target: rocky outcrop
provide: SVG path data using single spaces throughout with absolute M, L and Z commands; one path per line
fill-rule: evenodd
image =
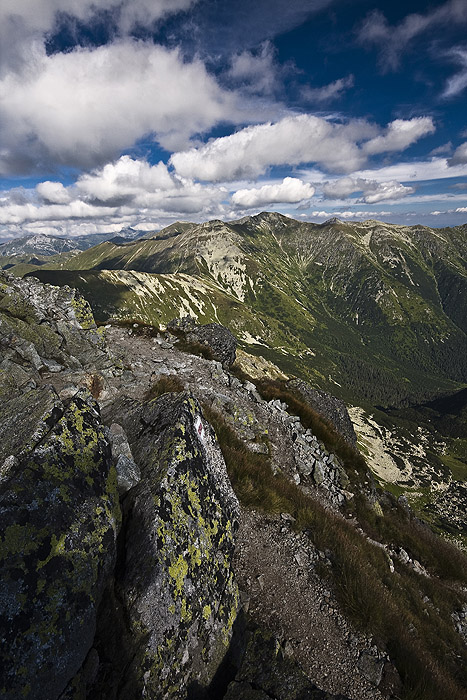
M 227 650 L 238 608 L 238 590 L 231 570 L 238 504 L 227 476 L 224 461 L 211 429 L 204 418 L 199 405 L 190 394 L 166 394 L 146 404 L 125 399 L 108 408 L 107 419 L 117 420 L 125 429 L 135 458 L 141 469 L 142 481 L 126 495 L 124 502 L 126 517 L 120 576 L 116 580 L 116 588 L 129 629 L 131 657 L 127 662 L 122 679 L 114 668 L 114 676 L 105 683 L 106 689 L 97 697 L 131 697 L 184 698 L 188 688 L 207 688 Z M 118 696 L 108 688 L 112 684 L 125 688 Z
M 0 290 L 0 582 L 0 694 L 10 700 L 22 697 L 38 700 L 202 700 L 331 699 L 380 700 L 403 695 L 400 679 L 381 640 L 355 628 L 345 609 L 347 590 L 353 595 L 353 581 L 372 581 L 355 575 L 366 562 L 389 590 L 409 566 L 423 583 L 435 584 L 434 573 L 415 561 L 413 551 L 365 535 L 365 518 L 385 518 L 392 504 L 367 498 L 372 513 L 357 510 L 368 492 L 364 475 L 355 480 L 337 445 L 338 457 L 278 398 L 264 400 L 253 383 L 230 374 L 221 362 L 181 352 L 195 348 L 177 341 L 176 332 L 139 335 L 134 327 L 106 329 L 115 358 L 110 359 L 85 302 L 69 289 L 58 290 L 5 277 Z M 465 634 L 465 600 L 460 594 L 445 616 L 461 636 Z M 212 417 L 239 493 L 247 496 L 241 509 L 232 490 L 221 453 L 205 415 Z M 254 485 L 258 473 L 271 489 L 270 494 Z M 323 394 L 328 419 L 336 405 Z M 358 568 L 344 555 L 350 547 Z
M 244 644 L 244 649 L 239 668 L 234 679 L 229 685 L 223 700 L 266 700 L 273 698 L 280 700 L 348 700 L 346 696 L 330 694 L 319 689 L 311 682 L 273 635 L 264 633 L 258 628 L 246 629 Z
M 337 398 L 325 392 L 313 388 L 306 382 L 300 379 L 293 379 L 288 382 L 288 386 L 299 392 L 303 398 L 311 407 L 314 410 L 328 420 L 355 450 L 357 446 L 357 439 L 353 425 L 344 402 Z
M 94 372 L 110 363 L 103 339 L 96 325 L 89 305 L 76 290 L 65 287 L 61 288 L 41 284 L 34 279 L 21 280 L 0 271 L 0 397 L 23 392 L 38 385 L 44 373 L 57 374 L 64 370 L 91 368 Z
M 86 391 L 80 392 L 65 406 L 50 387 L 43 387 L 3 403 L 3 418 L 0 424 L 1 466 L 0 497 L 0 562 L 1 572 L 0 625 L 2 640 L 0 651 L 0 693 L 5 700 L 57 698 L 83 663 L 92 645 L 96 626 L 97 611 L 106 584 L 113 571 L 116 551 L 115 544 L 120 518 L 115 472 L 96 403 Z
M 183 333 L 188 341 L 198 343 L 208 349 L 212 355 L 213 359 L 219 361 L 227 369 L 235 362 L 237 341 L 233 335 L 228 329 L 221 325 L 216 323 L 212 323 L 204 325 L 198 325 L 192 317 L 188 316 L 187 317 L 172 320 L 168 325 L 168 330 L 175 330 Z

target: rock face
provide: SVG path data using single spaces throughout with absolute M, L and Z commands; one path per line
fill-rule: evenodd
M 83 663 L 94 638 L 97 611 L 105 585 L 113 570 L 116 551 L 115 544 L 120 518 L 115 472 L 96 403 L 87 392 L 79 392 L 67 406 L 63 405 L 51 388 L 46 387 L 25 393 L 19 400 L 13 399 L 4 406 L 6 419 L 0 426 L 1 461 L 3 465 L 0 484 L 0 560 L 1 572 L 0 627 L 2 634 L 0 653 L 0 693 L 5 700 L 57 698 Z M 20 429 L 10 432 L 14 416 Z
M 192 317 L 188 316 L 181 319 L 175 319 L 168 324 L 169 329 L 182 331 L 186 336 L 187 340 L 201 344 L 210 350 L 214 359 L 220 362 L 226 370 L 234 363 L 236 356 L 236 349 L 237 343 L 235 338 L 229 330 L 220 324 L 214 323 L 199 326 Z
M 78 370 L 91 366 L 95 371 L 109 363 L 108 355 L 88 304 L 77 291 L 66 287 L 60 288 L 42 284 L 33 279 L 20 280 L 0 271 L 0 396 L 9 396 L 37 386 L 43 373 L 60 373 L 64 368 Z
M 402 696 L 402 684 L 382 642 L 356 629 L 341 604 L 340 582 L 354 582 L 344 566 L 347 543 L 371 563 L 385 549 L 381 572 L 389 591 L 390 576 L 402 577 L 409 566 L 422 592 L 425 581 L 435 586 L 435 576 L 413 554 L 390 542 L 370 539 L 350 512 L 367 482 L 349 481 L 341 451 L 337 456 L 277 398 L 265 401 L 252 383 L 233 376 L 217 361 L 186 354 L 173 333 L 139 336 L 135 329 L 109 328 L 106 335 L 116 357 L 110 358 L 86 303 L 73 292 L 1 276 L 0 295 L 0 695 L 6 699 L 61 700 L 260 700 L 274 697 L 278 700 L 384 700 Z M 271 505 L 260 490 L 240 508 L 229 481 L 222 454 L 202 411 L 214 421 L 239 494 L 251 495 L 257 473 L 271 489 Z M 465 636 L 465 600 L 462 593 L 445 616 L 459 634 Z M 371 505 L 375 517 L 382 518 L 389 510 L 382 497 Z M 331 418 L 332 397 L 320 396 Z M 303 501 L 306 505 L 306 530 L 300 523 Z M 421 599 L 435 615 L 428 596 Z M 459 660 L 464 649 L 453 644 Z
M 323 416 L 334 425 L 335 428 L 355 450 L 357 446 L 357 438 L 354 430 L 353 425 L 344 402 L 337 398 L 325 392 L 314 389 L 306 382 L 300 379 L 294 379 L 289 381 L 288 385 L 299 392 L 305 400 L 315 411 Z
M 184 698 L 188 688 L 207 688 L 225 654 L 238 608 L 238 592 L 231 567 L 238 503 L 228 480 L 223 459 L 211 430 L 192 396 L 166 395 L 148 404 L 122 397 L 108 407 L 112 414 L 105 426 L 97 404 L 83 384 L 99 390 L 105 378 L 123 373 L 109 356 L 87 303 L 73 290 L 50 287 L 32 279 L 19 280 L 2 273 L 0 281 L 0 529 L 0 626 L 2 642 L 0 653 L 0 694 L 8 700 L 20 697 L 40 700 L 133 697 Z
M 223 459 L 212 432 L 202 415 L 200 407 L 190 394 L 166 394 L 146 404 L 124 399 L 110 409 L 111 417 L 123 425 L 142 473 L 142 480 L 127 496 L 124 502 L 126 512 L 123 573 L 116 583 L 130 630 L 132 657 L 120 683 L 125 688 L 122 697 L 141 697 L 139 693 L 158 698 L 185 698 L 187 688 L 208 687 L 227 649 L 238 608 L 238 592 L 232 570 L 232 560 L 238 503 L 228 480 Z M 102 693 L 99 697 L 115 697 Z

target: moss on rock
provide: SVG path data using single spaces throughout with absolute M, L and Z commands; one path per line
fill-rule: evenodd
M 115 562 L 115 541 L 120 518 L 114 468 L 111 463 L 110 450 L 101 424 L 97 406 L 88 393 L 83 391 L 78 393 L 67 407 L 55 402 L 49 415 L 43 410 L 34 427 L 34 421 L 24 422 L 33 434 L 25 436 L 23 450 L 16 445 L 19 458 L 0 488 L 0 563 L 3 592 L 0 601 L 0 625 L 4 640 L 0 650 L 0 694 L 5 700 L 57 698 L 80 667 L 93 641 L 97 608 L 106 582 Z M 27 397 L 30 405 L 41 401 L 43 392 L 37 391 Z
M 239 604 L 237 588 L 231 567 L 238 504 L 228 481 L 223 460 L 213 434 L 202 416 L 199 404 L 188 394 L 165 394 L 158 399 L 145 404 L 123 399 L 113 410 L 112 419 L 124 426 L 135 458 L 142 470 L 142 481 L 127 495 L 126 506 L 130 514 L 127 521 L 125 546 L 126 556 L 124 573 L 118 585 L 132 632 L 132 657 L 127 674 L 132 674 L 135 691 L 159 698 L 185 698 L 189 683 L 208 686 L 228 647 Z

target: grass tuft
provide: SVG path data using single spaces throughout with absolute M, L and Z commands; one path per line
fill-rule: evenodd
M 185 390 L 184 383 L 175 375 L 162 375 L 155 381 L 144 395 L 143 400 L 148 401 L 157 398 L 163 394 L 168 393 L 179 393 Z

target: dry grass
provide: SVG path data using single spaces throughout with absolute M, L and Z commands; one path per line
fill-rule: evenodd
M 213 360 L 214 357 L 209 347 L 198 342 L 194 341 L 188 339 L 185 332 L 180 329 L 176 329 L 171 328 L 170 333 L 178 338 L 176 345 L 177 349 L 188 354 L 191 354 L 202 357 L 208 360 Z
M 94 399 L 98 400 L 101 394 L 104 387 L 104 380 L 102 376 L 98 374 L 94 374 L 89 377 L 88 387 L 90 392 Z
M 145 394 L 142 400 L 148 401 L 157 398 L 163 394 L 168 393 L 179 393 L 184 391 L 184 383 L 175 375 L 161 375 L 151 386 Z
M 332 566 L 329 572 L 339 601 L 343 609 L 356 625 L 375 637 L 382 647 L 386 647 L 401 676 L 404 700 L 439 700 L 447 696 L 452 700 L 465 700 L 467 680 L 467 651 L 450 618 L 451 612 L 461 604 L 457 586 L 464 580 L 466 559 L 462 554 L 438 538 L 414 518 L 410 518 L 395 501 L 385 505 L 383 517 L 377 516 L 362 496 L 359 519 L 368 533 L 385 533 L 391 543 L 400 541 L 410 553 L 418 551 L 422 564 L 431 564 L 434 571 L 445 572 L 443 577 L 427 578 L 417 575 L 404 565 L 395 562 L 396 572 L 390 573 L 388 555 L 380 548 L 375 546 L 339 513 L 324 508 L 320 502 L 307 495 L 281 474 L 273 474 L 269 457 L 249 451 L 217 411 L 204 407 L 206 417 L 214 427 L 234 489 L 244 505 L 272 513 L 289 512 L 295 519 L 295 529 L 306 532 L 317 547 L 331 551 Z M 319 438 L 330 448 L 324 437 L 330 433 L 335 453 L 352 465 L 358 458 L 359 473 L 368 471 L 362 457 L 349 454 L 350 448 L 343 449 L 332 428 L 325 424 Z M 301 417 L 310 416 L 309 412 L 300 405 Z M 313 425 L 321 425 L 312 415 Z

